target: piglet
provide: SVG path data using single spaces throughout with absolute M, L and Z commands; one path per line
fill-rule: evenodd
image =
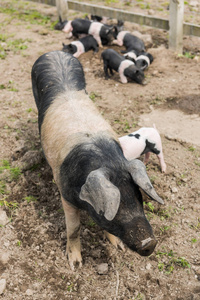
M 122 51 L 120 52 L 125 53 L 133 50 L 135 51 L 137 56 L 144 52 L 145 52 L 145 47 L 144 43 L 141 39 L 136 36 L 135 36 L 128 31 L 120 31 L 119 34 L 115 27 L 115 32 L 114 37 L 116 38 L 112 41 L 112 45 L 113 44 L 121 46 L 125 46 L 126 50 L 127 51 Z
M 148 68 L 149 66 L 153 61 L 153 57 L 150 53 L 146 52 L 138 56 L 137 56 L 135 51 L 133 50 L 129 52 L 124 54 L 124 56 L 125 58 L 130 60 L 134 62 L 137 67 L 142 70 L 144 70 Z
M 134 63 L 132 61 L 125 59 L 126 58 L 115 51 L 116 50 L 111 49 L 107 49 L 103 51 L 101 55 L 103 59 L 104 64 L 104 68 L 105 78 L 107 79 L 109 78 L 108 69 L 110 70 L 111 75 L 113 75 L 113 70 L 119 72 L 120 78 L 122 83 L 127 83 L 127 77 L 136 82 L 140 84 L 144 84 L 144 74 L 142 70 L 138 69 Z
M 78 37 L 79 34 L 89 34 L 93 36 L 96 40 L 99 46 L 102 47 L 102 39 L 106 42 L 112 41 L 113 37 L 112 33 L 113 27 L 109 27 L 99 22 L 91 22 L 90 20 L 86 19 L 76 19 L 68 22 L 64 28 L 63 31 L 67 33 L 71 33 L 69 37 L 73 36 Z
M 78 57 L 85 52 L 89 52 L 87 51 L 92 50 L 95 52 L 98 52 L 98 44 L 96 40 L 95 40 L 93 36 L 89 35 L 82 38 L 77 41 L 74 41 L 67 45 L 66 46 L 63 42 L 63 47 L 62 51 L 67 52 L 73 54 L 74 57 Z
M 145 164 L 147 163 L 149 159 L 150 153 L 151 152 L 156 154 L 159 160 L 161 167 L 162 172 L 166 173 L 166 162 L 165 164 L 162 148 L 162 144 L 160 136 L 154 124 L 154 128 L 148 127 L 143 127 L 136 131 L 128 135 L 119 138 L 120 143 L 123 150 L 124 156 L 129 160 L 137 158 L 141 155 L 145 154 L 144 162 Z

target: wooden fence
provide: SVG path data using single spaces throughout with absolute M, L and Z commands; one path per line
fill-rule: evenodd
M 170 0 L 170 15 L 169 20 L 163 18 L 159 18 L 142 14 L 135 13 L 123 10 L 102 6 L 95 5 L 76 1 L 57 0 L 30 0 L 30 1 L 43 3 L 55 6 L 56 4 L 60 3 L 68 5 L 68 9 L 86 13 L 91 14 L 109 17 L 115 19 L 122 19 L 120 20 L 136 23 L 138 24 L 165 30 L 169 30 L 169 46 L 177 52 L 182 53 L 182 45 L 183 35 L 191 35 L 195 36 L 200 37 L 200 26 L 188 23 L 183 22 L 184 6 L 184 0 Z

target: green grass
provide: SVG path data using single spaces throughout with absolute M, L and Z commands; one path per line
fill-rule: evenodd
M 178 267 L 185 268 L 190 268 L 190 265 L 188 261 L 183 257 L 177 256 L 177 254 L 171 250 L 169 252 L 167 251 L 161 252 L 163 251 L 158 251 L 156 254 L 156 256 L 159 260 L 158 264 L 158 268 L 159 270 L 164 272 L 164 273 L 169 275 L 170 274 Z

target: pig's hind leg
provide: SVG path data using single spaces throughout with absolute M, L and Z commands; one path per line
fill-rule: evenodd
M 61 197 L 63 207 L 65 215 L 66 222 L 67 236 L 67 242 L 66 251 L 68 256 L 69 264 L 72 270 L 74 270 L 77 264 L 80 268 L 82 265 L 81 249 L 80 238 L 80 210 L 70 205 Z
M 110 78 L 109 74 L 108 73 L 108 65 L 106 61 L 104 61 L 104 70 L 105 78 L 106 80 Z

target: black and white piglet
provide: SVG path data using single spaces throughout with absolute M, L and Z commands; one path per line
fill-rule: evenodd
M 87 51 L 92 50 L 95 52 L 98 52 L 99 49 L 97 41 L 96 41 L 92 35 L 89 35 L 82 38 L 77 41 L 74 41 L 67 45 L 66 46 L 63 42 L 63 47 L 62 51 L 67 52 L 73 54 L 74 57 L 78 57 L 85 52 L 89 52 Z
M 80 210 L 86 210 L 96 223 L 105 230 L 110 241 L 116 246 L 123 242 L 131 249 L 144 256 L 148 256 L 153 252 L 157 242 L 155 238 L 151 227 L 145 216 L 143 208 L 143 200 L 140 188 L 155 201 L 163 204 L 163 200 L 156 193 L 147 175 L 145 166 L 141 161 L 136 159 L 131 161 L 126 160 L 115 133 L 99 112 L 86 93 L 86 87 L 83 69 L 78 59 L 69 54 L 62 51 L 53 51 L 40 56 L 32 67 L 32 88 L 38 110 L 39 129 L 42 147 L 46 158 L 52 169 L 55 181 L 59 189 L 66 218 L 67 236 L 67 252 L 70 266 L 74 270 L 74 264 L 82 264 L 80 237 Z
M 153 57 L 150 53 L 146 52 L 138 56 L 137 56 L 135 51 L 133 50 L 129 52 L 124 54 L 124 56 L 125 58 L 130 60 L 134 62 L 137 67 L 142 70 L 144 70 L 148 68 L 149 66 L 153 61 Z
M 127 77 L 136 82 L 140 84 L 144 84 L 144 72 L 137 67 L 133 61 L 127 59 L 123 56 L 116 52 L 115 50 L 111 49 L 107 49 L 103 51 L 101 55 L 103 59 L 104 67 L 105 78 L 107 79 L 109 78 L 108 69 L 110 72 L 112 76 L 113 74 L 113 70 L 119 72 L 120 79 L 122 83 L 127 83 Z
M 110 43 L 113 39 L 113 35 L 112 30 L 113 32 L 113 27 L 109 27 L 99 22 L 91 22 L 90 20 L 86 19 L 81 19 L 79 18 L 72 21 L 69 21 L 63 29 L 64 32 L 69 33 L 71 33 L 69 37 L 74 36 L 78 38 L 79 33 L 80 34 L 89 34 L 93 36 L 96 40 L 99 46 L 102 47 L 102 41 L 103 39 L 105 44 L 105 42 Z
M 141 39 L 136 36 L 132 34 L 128 31 L 122 31 L 118 32 L 115 27 L 115 32 L 114 37 L 116 38 L 112 41 L 112 45 L 113 44 L 126 47 L 126 51 L 120 51 L 123 53 L 129 52 L 133 50 L 134 50 L 137 56 L 138 56 L 144 52 L 145 52 L 145 47 L 144 43 Z

